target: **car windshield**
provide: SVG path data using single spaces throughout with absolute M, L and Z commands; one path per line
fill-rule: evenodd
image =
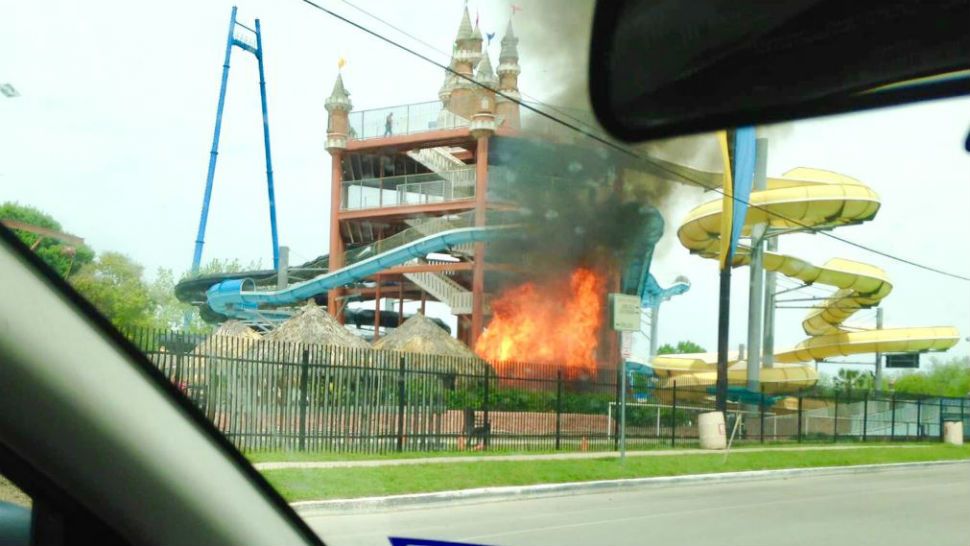
M 478 544 L 798 544 L 820 542 L 964 544 L 970 531 L 968 465 L 930 464 L 970 460 L 964 438 L 970 431 L 970 255 L 966 251 L 969 162 L 970 96 L 635 144 L 613 140 L 596 122 L 586 93 L 593 0 L 449 1 L 340 0 L 134 3 L 114 0 L 96 3 L 3 3 L 0 37 L 0 221 L 105 315 L 239 449 L 328 544 L 441 544 L 434 540 Z M 0 478 L 0 501 L 26 498 Z

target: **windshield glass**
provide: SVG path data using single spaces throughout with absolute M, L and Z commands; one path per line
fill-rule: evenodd
M 910 466 L 904 471 L 846 476 L 812 474 L 811 468 L 970 459 L 962 441 L 970 424 L 970 255 L 966 252 L 970 97 L 635 144 L 619 143 L 600 130 L 589 107 L 586 76 L 593 2 L 521 2 L 253 1 L 227 2 L 5 4 L 0 36 L 0 220 L 137 345 L 256 467 L 329 544 L 386 544 L 392 535 L 485 544 L 639 544 L 651 540 L 695 544 L 797 543 L 858 535 L 858 542 L 915 543 L 932 531 L 942 544 L 965 541 L 970 522 L 956 507 L 969 503 L 966 466 Z M 791 480 L 747 482 L 736 472 L 780 470 Z

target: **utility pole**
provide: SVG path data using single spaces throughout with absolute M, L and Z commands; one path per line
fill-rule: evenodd
M 744 225 L 747 206 L 754 175 L 755 135 L 755 127 L 741 127 L 731 132 L 735 147 L 730 147 L 728 131 L 719 131 L 718 136 L 724 168 L 723 179 L 723 196 L 720 219 L 719 283 L 717 363 L 717 369 L 715 389 L 715 404 L 716 410 L 726 415 L 728 387 L 728 360 L 731 269 L 734 264 L 735 246 Z
M 875 387 L 874 389 L 877 393 L 881 391 L 883 370 L 882 369 L 882 353 L 877 351 L 875 354 L 875 375 L 874 379 Z M 876 329 L 880 331 L 883 327 L 883 308 L 877 306 L 876 313 Z
M 651 308 L 650 340 L 649 345 L 649 357 L 651 359 L 657 355 L 658 345 L 658 331 L 659 317 L 660 303 L 658 300 Z
M 774 341 L 775 301 L 776 297 L 775 293 L 777 288 L 776 281 L 776 273 L 773 271 L 766 271 L 765 276 L 764 321 L 763 344 L 762 351 L 763 355 L 762 362 L 763 368 L 773 368 L 773 363 Z M 778 241 L 777 237 L 770 237 L 767 241 L 766 248 L 767 252 L 772 253 L 777 252 L 778 248 Z
M 749 269 L 750 274 L 749 291 L 747 348 L 747 389 L 752 392 L 758 392 L 760 380 L 763 307 L 763 288 L 764 278 L 763 255 L 763 242 L 767 227 L 766 223 L 759 223 L 752 228 L 750 250 L 750 258 Z M 760 138 L 755 141 L 755 166 L 752 187 L 753 191 L 766 190 L 766 177 L 767 139 Z
M 288 285 L 289 249 L 287 246 L 280 246 L 278 252 L 279 258 L 277 272 L 277 290 L 284 290 Z

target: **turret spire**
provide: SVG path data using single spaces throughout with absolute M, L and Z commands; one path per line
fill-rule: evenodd
M 463 15 L 461 20 L 456 38 L 456 41 L 473 39 L 475 37 L 470 18 L 467 6 L 467 3 L 463 10 Z
M 490 61 L 488 52 L 486 51 L 482 53 L 482 58 L 477 68 L 475 78 L 480 83 L 491 88 L 495 88 L 498 84 L 498 78 L 495 74 Z
M 338 76 L 336 80 L 331 94 L 325 102 L 325 107 L 328 112 L 339 109 L 349 112 L 352 108 L 352 104 L 349 96 L 350 94 L 346 89 L 342 80 L 342 74 L 338 73 Z
M 509 62 L 518 62 L 518 53 L 517 49 L 518 39 L 514 33 L 511 19 L 510 19 L 507 26 L 506 32 L 501 41 L 501 50 L 499 59 L 500 63 Z

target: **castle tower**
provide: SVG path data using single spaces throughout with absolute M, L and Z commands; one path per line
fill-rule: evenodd
M 475 80 L 483 86 L 475 90 L 476 99 L 472 116 L 471 133 L 476 139 L 491 136 L 495 130 L 496 95 L 492 90 L 498 86 L 499 80 L 492 67 L 487 51 L 484 52 L 476 70 Z
M 342 76 L 339 72 L 331 94 L 325 101 L 325 107 L 328 113 L 326 148 L 331 155 L 332 171 L 331 181 L 330 264 L 331 271 L 343 267 L 344 244 L 340 234 L 338 214 L 342 200 L 342 172 L 341 163 L 349 139 L 352 135 L 353 131 L 349 123 L 349 112 L 353 109 L 349 94 L 344 85 Z M 336 288 L 328 293 L 328 311 L 342 323 L 343 315 L 339 312 L 337 303 L 341 290 Z
M 325 103 L 328 114 L 326 147 L 332 158 L 329 271 L 336 271 L 402 234 L 435 234 L 455 219 L 481 227 L 488 225 L 488 210 L 500 210 L 509 203 L 489 199 L 489 143 L 502 133 L 505 125 L 513 129 L 518 125 L 518 110 L 513 101 L 496 97 L 498 88 L 517 98 L 518 56 L 515 37 L 510 26 L 503 41 L 501 64 L 484 47 L 483 30 L 474 23 L 465 7 L 454 38 L 452 56 L 437 95 L 442 106 L 435 120 L 425 120 L 427 103 L 394 107 L 399 124 L 386 131 L 387 108 L 353 112 L 350 95 L 339 74 Z M 373 325 L 354 323 L 380 337 L 382 329 L 398 327 L 404 321 L 405 302 L 419 302 L 423 313 L 426 300 L 446 305 L 458 321 L 458 338 L 473 348 L 489 317 L 488 291 L 500 286 L 493 271 L 504 270 L 501 256 L 487 254 L 484 241 L 445 251 L 460 259 L 437 262 L 421 261 L 384 267 L 357 286 L 332 290 L 327 296 L 329 311 L 340 321 L 350 300 L 374 308 Z M 385 304 L 397 299 L 396 313 Z M 415 175 L 432 183 L 415 183 Z M 498 109 L 505 109 L 500 119 Z
M 349 113 L 352 109 L 352 102 L 342 80 L 342 74 L 338 74 L 331 95 L 325 100 L 325 107 L 328 113 L 327 137 L 326 148 L 331 154 L 346 149 L 348 137 L 350 136 Z
M 520 70 L 517 46 L 518 40 L 514 33 L 511 20 L 510 19 L 504 36 L 501 41 L 501 49 L 499 58 L 498 75 L 499 80 L 498 89 L 503 94 L 518 100 L 521 98 L 518 88 L 518 77 Z M 502 96 L 498 96 L 496 111 L 499 117 L 503 119 L 503 126 L 515 130 L 520 128 L 520 111 L 519 104 Z
M 465 6 L 454 44 L 451 65 L 452 69 L 466 78 L 460 77 L 450 74 L 451 78 L 446 77 L 445 83 L 439 93 L 439 97 L 446 94 L 447 98 L 446 108 L 455 114 L 469 120 L 478 109 L 477 102 L 476 85 L 467 78 L 474 78 L 474 69 L 480 62 L 482 58 L 482 34 L 478 27 L 472 27 L 467 6 Z

